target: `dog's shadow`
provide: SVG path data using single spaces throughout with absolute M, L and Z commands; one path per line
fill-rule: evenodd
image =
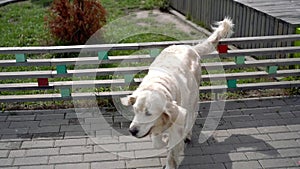
M 263 140 L 254 137 L 250 135 L 238 134 L 234 134 L 227 137 L 222 138 L 226 138 L 218 142 L 213 136 L 208 139 L 205 143 L 200 144 L 198 141 L 198 137 L 193 137 L 192 142 L 186 146 L 184 153 L 183 159 L 180 164 L 179 169 L 191 169 L 208 168 L 215 169 L 220 168 L 232 169 L 237 168 L 235 163 L 243 162 L 251 160 L 258 160 L 255 158 L 263 156 L 270 158 L 280 156 L 276 149 L 269 144 Z

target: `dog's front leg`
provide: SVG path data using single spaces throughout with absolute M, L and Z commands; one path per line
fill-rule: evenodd
M 167 158 L 167 163 L 165 169 L 177 169 L 180 163 L 179 159 L 179 155 L 180 155 L 183 149 L 184 143 L 183 141 L 180 141 L 178 144 L 171 149 L 169 150 Z
M 153 145 L 154 148 L 159 149 L 164 147 L 168 144 L 167 143 L 163 141 L 163 137 L 162 134 L 152 134 L 151 137 Z

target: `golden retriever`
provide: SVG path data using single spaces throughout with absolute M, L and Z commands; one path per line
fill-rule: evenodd
M 217 23 L 218 27 L 214 28 L 214 31 L 210 37 L 203 42 L 194 46 L 182 45 L 175 45 L 165 48 L 149 67 L 148 73 L 144 78 L 142 82 L 133 94 L 121 99 L 122 104 L 128 106 L 133 106 L 134 113 L 134 117 L 129 129 L 130 133 L 135 137 L 140 138 L 150 135 L 155 148 L 160 148 L 167 146 L 168 152 L 166 169 L 174 169 L 178 167 L 179 163 L 178 157 L 184 148 L 184 141 L 191 141 L 191 130 L 195 121 L 198 109 L 199 93 L 199 88 L 201 77 L 201 68 L 200 63 L 201 55 L 209 54 L 214 51 L 220 39 L 229 36 L 232 32 L 233 24 L 230 18 L 225 18 L 224 20 Z M 162 135 L 167 132 L 167 139 Z

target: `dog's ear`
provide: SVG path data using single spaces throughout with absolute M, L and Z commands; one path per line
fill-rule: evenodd
M 121 103 L 125 106 L 129 106 L 135 104 L 137 96 L 129 95 L 129 96 L 121 98 L 120 97 Z
M 185 121 L 187 113 L 186 109 L 185 109 L 182 107 L 177 105 L 177 103 L 173 101 L 174 102 L 169 102 L 167 103 L 165 108 L 165 112 L 169 117 L 171 121 L 173 124 L 182 125 L 184 126 L 185 125 Z

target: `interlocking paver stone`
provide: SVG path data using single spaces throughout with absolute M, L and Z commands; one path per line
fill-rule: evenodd
M 41 149 L 30 149 L 26 150 L 26 156 L 43 156 L 54 155 L 58 155 L 59 153 L 59 148 L 43 148 Z
M 53 147 L 54 143 L 54 141 L 52 140 L 37 140 L 33 141 L 25 141 L 22 143 L 22 147 L 20 148 L 40 148 Z
M 53 164 L 58 163 L 72 163 L 81 162 L 82 160 L 82 155 L 66 155 L 62 156 L 50 156 L 49 159 L 49 163 Z
M 55 169 L 90 169 L 90 164 L 88 163 L 77 163 L 75 164 L 61 164 L 55 165 Z M 98 168 L 100 169 L 102 167 Z
M 160 160 L 157 158 L 152 158 L 148 159 L 139 159 L 131 160 L 127 160 L 126 163 L 127 168 L 131 168 L 144 167 L 159 166 L 161 166 Z
M 9 152 L 8 150 L 0 150 L 0 158 L 3 158 L 8 156 Z
M 27 157 L 19 158 L 15 158 L 14 163 L 14 165 L 32 165 L 47 164 L 48 162 L 48 158 L 47 156 L 43 156 L 41 157 Z
M 109 169 L 121 169 L 126 168 L 125 165 L 125 161 L 114 161 L 112 162 L 99 162 L 91 163 L 91 169 L 98 169 L 102 168 Z
M 11 158 L 2 158 L 4 159 L 0 158 L 0 169 L 2 165 L 3 166 L 9 166 L 13 163 L 13 159 Z
M 73 146 L 71 147 L 61 147 L 60 152 L 60 154 L 78 154 L 89 153 L 93 152 L 93 147 L 91 146 Z
M 226 168 L 235 169 L 260 169 L 262 168 L 258 161 L 242 161 L 240 162 L 233 162 L 225 163 L 226 167 Z
M 94 153 L 92 154 L 84 154 L 84 160 L 85 162 L 92 161 L 98 162 L 101 161 L 108 161 L 117 160 L 118 158 L 119 157 L 115 154 L 111 153 Z
M 284 159 L 273 159 L 259 160 L 260 164 L 265 168 L 273 168 L 284 167 L 288 167 L 297 166 L 297 165 L 292 159 L 286 158 Z

